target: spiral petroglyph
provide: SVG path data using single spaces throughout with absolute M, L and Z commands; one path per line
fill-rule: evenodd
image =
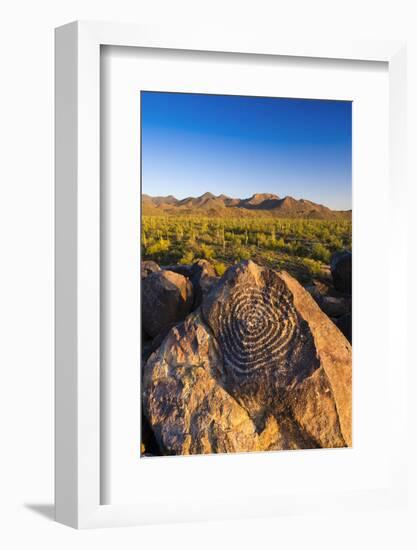
M 292 293 L 279 274 L 248 261 L 231 267 L 220 284 L 215 287 L 203 304 L 203 316 L 212 330 L 222 353 L 224 382 L 231 391 L 240 395 L 247 394 L 249 390 L 248 381 L 254 379 L 263 380 L 259 387 L 265 395 L 265 400 L 273 398 L 273 387 L 277 388 L 289 383 L 302 372 L 310 370 L 303 358 L 312 341 L 308 329 L 295 308 Z
M 144 414 L 152 430 L 157 448 L 164 454 L 192 454 L 241 451 L 343 447 L 351 445 L 351 345 L 301 285 L 285 271 L 279 272 L 245 261 L 231 267 L 204 295 L 200 306 L 181 323 L 176 323 L 143 365 L 142 392 Z
M 219 338 L 226 366 L 240 374 L 250 374 L 257 370 L 274 368 L 278 371 L 285 371 L 285 358 L 293 342 L 298 336 L 298 322 L 296 313 L 289 294 L 284 287 L 260 288 L 239 284 L 234 288 L 229 300 L 223 303 L 219 313 Z

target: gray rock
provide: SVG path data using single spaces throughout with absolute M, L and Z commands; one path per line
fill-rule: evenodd
M 339 291 L 348 294 L 352 294 L 352 253 L 347 251 L 340 252 L 336 252 L 332 257 L 330 266 L 334 287 Z
M 335 317 L 337 318 L 345 314 L 349 311 L 349 302 L 343 298 L 338 298 L 330 296 L 322 296 L 319 304 L 322 310 L 330 317 Z
M 149 274 L 142 282 L 142 319 L 143 329 L 149 337 L 154 338 L 163 330 L 171 324 L 184 320 L 191 310 L 194 298 L 192 285 L 190 281 L 181 275 L 170 271 L 159 271 Z
M 157 263 L 151 260 L 141 261 L 141 279 L 143 279 L 147 277 L 150 273 L 153 273 L 159 271 L 161 269 Z
M 201 259 L 193 264 L 191 272 L 191 279 L 194 289 L 194 309 L 198 307 L 219 279 L 213 266 L 207 260 Z

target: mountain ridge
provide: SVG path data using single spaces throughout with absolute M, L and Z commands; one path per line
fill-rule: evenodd
M 161 215 L 186 216 L 197 215 L 215 217 L 252 217 L 261 215 L 269 217 L 334 220 L 341 219 L 351 219 L 352 210 L 333 210 L 324 205 L 305 199 L 296 199 L 290 196 L 286 196 L 282 198 L 275 194 L 267 193 L 256 193 L 246 199 L 235 198 L 222 194 L 217 196 L 209 192 L 207 192 L 197 197 L 187 197 L 183 199 L 176 199 L 173 195 L 153 197 L 146 194 L 142 194 L 142 214 L 147 215 Z

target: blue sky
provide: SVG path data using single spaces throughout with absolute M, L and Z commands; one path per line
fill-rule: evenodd
M 141 92 L 142 132 L 142 192 L 154 196 L 171 194 L 180 199 L 189 196 L 198 196 L 208 191 L 216 195 L 225 194 L 232 197 L 245 198 L 255 193 L 274 193 L 282 197 L 288 195 L 324 204 L 334 209 L 351 209 L 351 102 L 316 100 L 151 92 Z

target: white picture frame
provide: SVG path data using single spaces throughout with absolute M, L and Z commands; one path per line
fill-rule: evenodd
M 399 504 L 405 497 L 404 450 L 401 423 L 406 413 L 401 401 L 405 386 L 406 361 L 404 352 L 399 352 L 395 375 L 397 398 L 396 421 L 398 425 L 395 449 L 390 455 L 390 473 L 385 489 L 336 494 L 293 493 L 278 501 L 272 498 L 255 514 L 240 499 L 210 501 L 197 507 L 190 502 L 180 504 L 164 495 L 156 502 L 150 501 L 147 507 L 131 504 L 101 504 L 100 445 L 101 434 L 100 365 L 100 50 L 102 45 L 267 55 L 342 60 L 379 61 L 388 63 L 389 79 L 389 114 L 390 193 L 394 202 L 399 200 L 404 184 L 405 118 L 405 43 L 389 41 L 295 41 L 291 44 L 276 37 L 260 33 L 251 35 L 219 29 L 214 36 L 210 29 L 198 28 L 183 30 L 168 28 L 106 23 L 74 22 L 56 30 L 56 257 L 56 420 L 56 490 L 55 501 L 57 521 L 78 528 L 116 526 L 166 521 L 228 518 L 307 511 L 314 506 L 315 510 L 338 506 L 342 509 L 377 505 L 390 506 Z M 404 304 L 390 304 L 391 311 L 401 316 Z M 405 253 L 402 247 L 397 247 L 398 258 Z M 398 209 L 394 214 L 400 223 L 401 213 Z

